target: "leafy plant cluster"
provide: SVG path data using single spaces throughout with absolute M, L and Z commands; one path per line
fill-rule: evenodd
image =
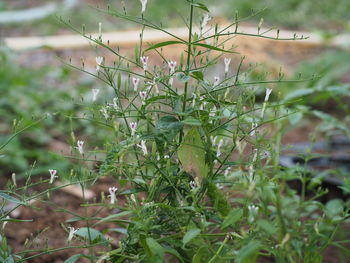
M 140 44 L 135 47 L 134 58 L 126 57 L 103 42 L 103 34 L 97 39 L 80 32 L 85 37 L 111 52 L 113 59 L 98 57 L 96 77 L 114 90 L 114 97 L 99 109 L 101 117 L 111 129 L 114 138 L 105 143 L 106 159 L 99 166 L 98 175 L 114 176 L 120 189 L 110 189 L 112 207 L 117 207 L 121 212 L 100 220 L 116 223 L 119 228 L 109 230 L 123 233 L 118 247 L 103 255 L 103 259 L 113 262 L 160 262 L 176 260 L 180 262 L 255 262 L 263 257 L 273 259 L 279 262 L 322 262 L 325 249 L 332 245 L 346 249 L 334 239 L 337 231 L 348 218 L 348 204 L 340 200 L 332 200 L 325 205 L 316 200 L 325 193 L 317 184 L 309 186 L 310 179 L 303 167 L 282 170 L 279 164 L 282 127 L 291 115 L 296 113 L 290 103 L 278 101 L 270 102 L 269 97 L 275 97 L 282 79 L 252 81 L 248 72 L 242 71 L 243 57 L 233 68 L 230 62 L 236 56 L 233 48 L 228 48 L 230 37 L 241 33 L 238 26 L 241 21 L 237 19 L 228 27 L 208 26 L 209 19 L 207 6 L 197 1 L 188 0 L 189 17 L 187 21 L 189 32 L 188 39 L 181 39 L 147 19 L 147 1 L 142 1 L 142 16 L 130 16 L 125 9 L 121 12 L 108 8 L 105 12 L 118 18 L 139 24 L 142 28 Z M 145 28 L 156 29 L 172 36 L 174 40 L 150 45 L 144 50 L 142 40 L 142 33 Z M 184 52 L 176 62 L 165 50 L 172 45 L 184 46 Z M 288 186 L 289 179 L 301 181 L 302 187 L 300 193 Z M 221 65 L 221 73 L 212 77 L 210 69 L 217 64 Z M 257 90 L 266 95 L 263 100 L 256 100 Z M 313 198 L 306 197 L 307 190 L 313 192 Z M 264 35 L 249 35 L 256 38 Z M 203 18 L 196 20 L 196 14 Z M 301 81 L 297 79 L 288 83 Z M 275 40 L 279 40 L 277 33 Z
M 131 16 L 126 8 L 119 12 L 110 7 L 101 11 L 119 20 L 133 22 L 141 27 L 140 42 L 135 48 L 133 57 L 124 56 L 120 50 L 110 47 L 102 35 L 95 39 L 83 31 L 71 28 L 111 55 L 96 57 L 96 71 L 92 72 L 83 65 L 66 64 L 95 77 L 114 92 L 103 101 L 97 99 L 83 118 L 72 114 L 72 120 L 88 120 L 109 135 L 102 148 L 94 147 L 99 144 L 74 132 L 71 140 L 75 160 L 79 161 L 79 175 L 72 178 L 73 183 L 78 183 L 83 189 L 90 185 L 86 182 L 105 176 L 115 178 L 115 184 L 110 186 L 108 199 L 103 192 L 101 198 L 92 204 L 84 202 L 84 207 L 95 206 L 111 209 L 108 216 L 74 216 L 68 223 L 85 222 L 87 226 L 78 230 L 71 227 L 67 242 L 81 242 L 88 252 L 75 255 L 65 261 L 69 263 L 76 262 L 81 258 L 86 258 L 91 262 L 231 262 L 246 263 L 264 260 L 275 262 L 323 262 L 325 251 L 331 247 L 339 249 L 345 256 L 350 255 L 346 247 L 347 237 L 340 234 L 349 217 L 349 202 L 337 199 L 323 203 L 318 200 L 327 192 L 321 186 L 321 181 L 313 181 L 305 164 L 288 169 L 280 167 L 281 139 L 284 132 L 310 112 L 309 104 L 300 103 L 300 98 L 314 95 L 310 90 L 301 88 L 283 97 L 280 96 L 280 85 L 294 87 L 300 83 L 321 83 L 320 77 L 307 82 L 301 79 L 285 80 L 282 75 L 275 79 L 255 79 L 253 67 L 243 71 L 245 58 L 236 53 L 231 38 L 240 33 L 253 38 L 268 36 L 239 32 L 240 20 L 237 16 L 229 27 L 223 28 L 210 23 L 210 12 L 205 4 L 196 0 L 187 0 L 180 3 L 188 12 L 188 39 L 182 39 L 147 18 L 153 3 L 141 0 L 141 15 Z M 312 114 L 320 118 L 338 132 L 349 136 L 349 127 L 325 112 L 313 110 Z M 156 29 L 175 39 L 159 43 L 143 43 L 143 33 L 146 28 Z M 184 48 L 180 57 L 169 56 L 168 48 L 176 45 Z M 4 200 L 11 201 L 15 190 L 0 192 Z M 331 82 L 313 89 L 327 93 Z M 299 190 L 290 187 L 289 180 L 297 180 L 301 186 Z M 10 254 L 6 242 L 2 242 L 4 257 Z M 90 172 L 84 165 L 92 162 L 96 164 Z M 107 235 L 117 239 L 118 245 L 107 239 Z M 102 232 L 96 229 L 103 224 L 109 224 Z M 45 248 L 43 253 L 52 253 L 55 249 Z M 337 90 L 347 96 L 340 85 Z M 21 203 L 26 197 L 16 196 Z M 281 41 L 276 31 L 276 37 L 269 38 Z M 101 245 L 106 247 L 108 252 L 99 249 Z M 95 89 L 94 96 L 99 96 Z

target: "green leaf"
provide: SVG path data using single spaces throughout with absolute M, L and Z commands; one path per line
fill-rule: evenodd
M 66 220 L 65 222 L 69 223 L 73 222 L 77 222 L 78 221 L 83 220 L 83 218 L 78 216 L 77 217 L 73 217 Z
M 185 245 L 200 234 L 201 230 L 196 228 L 188 230 L 184 236 L 182 241 L 184 245 Z
M 107 243 L 107 241 L 103 234 L 97 230 L 92 228 L 82 227 L 84 228 L 80 228 L 76 233 L 76 235 L 77 235 L 88 240 L 90 240 L 94 243 L 97 243 L 103 241 Z
M 258 220 L 257 224 L 259 227 L 260 228 L 266 232 L 271 235 L 275 234 L 277 231 L 276 227 L 272 225 L 269 221 L 263 219 L 259 219 L 261 220 Z
M 146 243 L 152 254 L 152 257 L 154 261 L 158 263 L 159 262 L 163 262 L 164 253 L 164 249 L 155 239 L 151 238 L 146 238 Z
M 222 224 L 222 227 L 220 228 L 224 229 L 231 225 L 235 224 L 236 222 L 242 218 L 243 214 L 243 210 L 240 208 L 236 208 L 229 212 L 229 213 L 225 218 Z
M 172 116 L 162 116 L 164 117 L 160 118 L 156 124 L 156 135 L 158 136 L 162 136 L 166 138 L 170 141 L 182 130 L 183 126 L 183 125 L 176 117 Z
M 205 261 L 202 260 L 203 256 L 207 254 L 208 248 L 206 247 L 202 247 L 198 250 L 197 251 L 195 255 L 194 255 L 192 259 L 192 263 L 200 263 Z
M 189 81 L 190 77 L 189 75 L 185 75 L 187 74 L 180 72 L 182 73 L 178 73 L 176 76 L 177 80 L 181 81 L 181 82 L 185 83 Z
M 165 253 L 173 255 L 177 257 L 180 261 L 180 262 L 184 262 L 183 258 L 181 256 L 175 249 L 171 248 L 165 248 L 164 251 Z
M 261 246 L 261 242 L 253 240 L 246 245 L 240 249 L 237 255 L 236 263 L 255 263 L 259 251 L 262 245 Z
M 15 262 L 12 256 L 9 256 L 5 259 L 4 263 L 15 263 Z
M 181 163 L 184 170 L 189 174 L 200 179 L 206 177 L 208 173 L 208 167 L 205 161 L 205 157 L 206 153 L 205 151 L 203 142 L 197 128 L 192 128 L 185 136 L 182 143 L 178 149 L 178 157 Z
M 64 263 L 74 263 L 84 255 L 81 254 L 77 254 L 72 256 L 71 257 L 64 261 Z
M 203 72 L 199 71 L 193 71 L 195 72 L 191 72 L 191 76 L 196 79 L 202 81 L 204 80 L 204 77 Z
M 208 44 L 200 43 L 193 43 L 193 45 L 202 47 L 217 51 L 228 53 L 238 53 L 233 51 L 232 51 L 219 48 Z
M 193 126 L 200 126 L 202 125 L 201 121 L 192 117 L 189 117 L 184 120 L 180 122 L 184 123 L 182 124 Z
M 286 101 L 302 97 L 309 95 L 315 92 L 314 90 L 310 88 L 305 88 L 307 89 L 299 89 L 289 92 L 284 99 L 284 101 Z
M 2 191 L 0 191 L 0 197 L 6 200 L 17 204 L 24 205 L 26 204 L 24 202 L 17 199 L 7 194 Z
M 288 117 L 288 121 L 289 119 L 290 124 L 295 125 L 303 118 L 303 112 L 296 112 L 292 114 L 291 113 Z
M 326 215 L 330 218 L 332 218 L 343 213 L 344 209 L 344 204 L 342 200 L 338 199 L 334 199 L 328 202 L 327 203 L 325 209 Z
M 179 41 L 167 41 L 159 43 L 158 43 L 154 45 L 151 46 L 144 51 L 144 52 L 158 48 L 170 45 L 177 44 L 184 44 L 183 42 Z
M 121 212 L 117 214 L 113 214 L 106 217 L 102 219 L 95 223 L 95 225 L 107 222 L 111 222 L 118 221 L 117 218 L 118 218 L 132 214 L 132 211 L 124 211 L 122 212 Z
M 220 212 L 221 215 L 226 217 L 230 211 L 230 206 L 225 196 L 220 189 L 218 189 L 215 183 L 209 181 L 208 184 L 208 195 L 210 199 L 214 204 L 215 209 L 219 212 Z
M 329 125 L 331 127 L 327 127 L 327 129 L 335 128 L 341 130 L 346 133 L 349 138 L 350 136 L 350 129 L 347 127 L 348 126 L 334 117 L 326 113 L 319 111 L 315 110 L 311 112 L 317 117 L 323 120 L 324 123 Z M 324 126 L 323 128 L 325 128 Z
M 193 3 L 190 5 L 192 5 L 201 9 L 209 13 L 210 12 L 208 8 L 206 7 L 207 6 L 201 3 Z

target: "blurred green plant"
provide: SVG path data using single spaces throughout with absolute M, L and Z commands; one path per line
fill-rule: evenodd
M 0 72 L 0 91 L 2 95 L 0 99 L 0 116 L 2 116 L 0 124 L 0 145 L 4 143 L 18 131 L 27 126 L 35 124 L 32 128 L 14 137 L 1 154 L 0 163 L 1 167 L 0 176 L 7 176 L 15 173 L 19 176 L 24 174 L 34 162 L 38 164 L 31 173 L 35 174 L 47 173 L 48 169 L 53 168 L 63 171 L 69 171 L 70 162 L 61 156 L 61 152 L 53 152 L 55 141 L 63 143 L 69 151 L 69 140 L 72 131 L 84 136 L 94 135 L 90 141 L 96 141 L 103 136 L 103 129 L 96 130 L 88 126 L 88 121 L 82 120 L 69 121 L 74 117 L 78 116 L 82 109 L 81 105 L 73 101 L 72 97 L 79 95 L 84 96 L 89 95 L 93 82 L 73 84 L 67 80 L 71 77 L 71 71 L 63 67 L 28 68 L 16 65 L 14 55 L 10 50 L 3 48 L 0 51 L 0 61 L 1 65 Z M 74 85 L 73 89 L 70 85 Z
M 285 0 L 281 1 L 275 0 L 252 0 L 248 1 L 242 0 L 229 0 L 224 2 L 227 7 L 231 6 L 232 8 L 226 8 L 225 10 L 229 11 L 233 8 L 239 12 L 239 14 L 245 16 L 251 13 L 252 10 L 257 11 L 264 9 L 266 10 L 257 19 L 263 18 L 269 24 L 278 25 L 296 29 L 303 29 L 329 31 L 341 31 L 345 29 L 349 30 L 350 10 L 350 2 L 346 0 L 337 0 L 333 1 L 321 0 Z M 226 15 L 230 15 L 227 11 Z

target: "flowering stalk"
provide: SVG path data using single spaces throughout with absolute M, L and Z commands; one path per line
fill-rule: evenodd
M 56 176 L 57 172 L 58 171 L 54 169 L 50 169 L 48 170 L 50 174 L 50 179 L 49 183 L 52 184 L 53 183 L 55 178 L 58 178 L 58 176 Z
M 83 150 L 84 142 L 84 141 L 79 140 L 77 141 L 77 145 L 76 150 L 77 148 L 79 152 L 82 156 L 84 153 L 84 148 Z
M 202 30 L 206 27 L 208 23 L 211 19 L 210 15 L 208 14 L 210 13 L 205 13 L 203 16 L 202 22 L 201 24 L 201 28 Z
M 148 0 L 140 0 L 142 7 L 141 13 L 144 13 L 146 9 L 147 3 Z
M 146 97 L 147 97 L 147 93 L 144 91 L 140 91 L 139 94 L 140 97 L 143 105 L 145 105 Z
M 133 78 L 132 81 L 134 91 L 137 91 L 138 89 L 139 84 L 140 80 L 139 78 Z
M 147 56 L 143 56 L 140 58 L 143 65 L 144 72 L 145 70 L 146 72 L 148 65 L 148 61 L 149 57 Z
M 220 81 L 220 77 L 216 76 L 214 78 L 214 85 L 213 83 L 214 87 L 215 87 L 219 85 Z
M 100 56 L 99 56 L 97 57 L 96 58 L 96 71 L 99 72 L 101 68 L 102 63 L 103 65 L 104 58 Z
M 168 64 L 170 72 L 171 75 L 175 73 L 177 62 L 175 61 L 169 61 Z
M 116 195 L 116 191 L 117 193 L 118 188 L 114 187 L 110 187 L 109 190 L 110 195 L 109 196 L 110 198 L 110 202 L 111 204 L 115 204 L 117 200 Z
M 69 229 L 69 234 L 67 240 L 69 242 L 72 240 L 75 234 L 79 229 L 80 228 L 75 229 L 74 227 L 68 227 Z
M 135 122 L 131 122 L 130 121 L 129 126 L 131 130 L 131 136 L 134 136 L 136 132 L 137 128 L 137 123 Z
M 108 109 L 107 111 L 108 107 L 102 107 L 100 111 L 106 120 L 109 118 Z
M 148 152 L 146 145 L 145 140 L 141 140 L 141 144 L 137 145 L 137 146 L 141 148 L 143 152 L 144 157 L 145 156 L 149 153 Z
M 102 38 L 102 24 L 103 23 L 99 22 L 99 39 L 101 42 Z
M 257 155 L 258 153 L 257 149 L 254 149 L 254 153 L 251 165 L 250 164 L 248 171 L 249 175 L 249 179 L 251 183 L 253 180 L 255 170 L 254 166 L 254 162 L 255 163 L 257 159 Z
M 265 97 L 262 110 L 261 113 L 261 118 L 263 118 L 266 110 L 267 103 L 269 99 L 271 92 L 272 94 L 272 89 L 268 88 L 266 90 Z
M 225 70 L 225 74 L 227 74 L 229 70 L 229 67 L 231 62 L 231 58 L 224 58 Z
M 92 96 L 92 101 L 96 101 L 97 99 L 97 97 L 100 91 L 99 89 L 92 89 L 92 93 L 93 97 Z

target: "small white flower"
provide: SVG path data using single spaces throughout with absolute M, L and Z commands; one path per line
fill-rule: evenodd
M 253 122 L 252 125 L 251 129 L 250 136 L 254 136 L 256 132 L 256 129 L 258 125 L 257 123 Z
M 144 207 L 147 208 L 153 206 L 154 206 L 154 201 L 150 201 L 152 202 L 148 202 L 144 203 Z
M 169 159 L 171 157 L 168 155 L 164 155 L 163 159 L 164 158 L 165 159 Z
M 224 174 L 225 177 L 228 176 L 231 171 L 231 167 L 227 167 L 229 168 L 225 169 Z
M 211 19 L 210 15 L 208 14 L 210 13 L 205 13 L 203 16 L 202 22 L 201 24 L 201 28 L 204 29 L 207 25 L 208 23 Z
M 216 185 L 219 190 L 220 188 L 220 190 L 224 188 L 224 185 L 220 183 L 217 183 Z
M 146 72 L 148 65 L 148 61 L 149 57 L 147 56 L 143 56 L 140 58 L 143 65 L 143 68 Z
M 70 242 L 73 238 L 75 234 L 79 229 L 80 228 L 76 229 L 73 227 L 68 227 L 69 229 L 69 235 L 67 239 L 68 242 Z
M 229 67 L 231 62 L 231 58 L 224 58 L 225 69 L 225 73 L 227 74 L 229 70 Z
M 216 76 L 214 78 L 214 84 L 213 85 L 215 86 L 219 85 L 220 81 L 220 77 Z
M 136 145 L 141 148 L 143 152 L 143 154 L 145 157 L 148 153 L 145 141 L 143 140 L 141 140 L 141 144 L 140 145 Z
M 142 7 L 142 8 L 141 12 L 144 13 L 146 9 L 147 1 L 149 0 L 140 0 Z
M 145 91 L 141 91 L 140 90 L 139 95 L 142 101 L 142 104 L 145 104 L 145 101 L 147 96 L 147 92 Z
M 84 153 L 84 148 L 83 150 L 84 142 L 84 141 L 79 140 L 77 141 L 77 145 L 76 150 L 77 148 L 79 152 L 82 156 Z
M 11 175 L 13 184 L 16 188 L 17 185 L 16 174 L 14 173 L 12 173 L 12 177 Z
M 261 158 L 263 159 L 267 159 L 270 158 L 271 155 L 269 151 L 264 151 L 262 154 Z
M 140 80 L 139 78 L 133 78 L 132 80 L 134 92 L 135 91 L 139 90 L 138 89 L 138 87 Z
M 134 194 L 131 194 L 130 197 L 131 201 L 135 203 L 136 205 L 137 203 L 137 202 L 136 198 Z
M 6 219 L 5 217 L 6 221 L 3 221 L 2 228 L 4 230 L 10 218 L 10 216 L 6 216 Z
M 272 89 L 268 88 L 266 89 L 265 100 L 263 101 L 267 102 L 269 99 L 270 95 L 272 91 Z
M 175 71 L 177 63 L 176 61 L 168 61 L 168 65 L 170 70 L 170 74 L 176 73 L 175 72 Z
M 56 176 L 57 172 L 57 170 L 51 169 L 48 170 L 50 174 L 50 179 L 49 183 L 52 184 L 53 183 L 55 178 L 58 178 L 58 176 Z
M 96 71 L 99 72 L 101 68 L 102 63 L 103 65 L 104 58 L 100 56 L 99 56 L 97 57 L 96 58 Z
M 108 112 L 107 107 L 102 107 L 100 111 L 106 120 L 110 117 L 109 116 Z
M 109 196 L 110 198 L 110 202 L 111 204 L 115 204 L 117 200 L 116 195 L 116 191 L 117 193 L 118 188 L 114 187 L 110 187 L 109 190 L 110 195 Z
M 199 189 L 200 183 L 198 177 L 195 177 L 195 179 L 191 181 L 189 185 L 190 185 L 191 189 L 191 191 L 195 192 Z
M 210 117 L 215 117 L 217 112 L 217 109 L 215 105 L 214 105 L 210 111 L 209 114 Z
M 193 97 L 192 102 L 192 108 L 194 108 L 197 96 L 195 93 L 192 93 Z
M 119 109 L 118 103 L 118 99 L 117 98 L 113 98 L 113 104 L 112 105 L 115 110 L 118 111 Z
M 213 146 L 217 145 L 216 144 L 217 136 L 210 136 L 211 141 Z
M 92 101 L 96 101 L 97 97 L 98 93 L 99 95 L 100 90 L 98 89 L 94 89 L 96 88 L 92 89 L 92 93 L 93 97 L 92 96 Z
M 221 154 L 221 148 L 224 142 L 223 138 L 222 140 L 221 138 L 217 146 L 217 152 L 216 157 L 219 157 Z
M 192 192 L 193 191 L 197 189 L 197 185 L 195 181 L 191 180 L 193 181 L 190 181 L 190 184 L 189 184 L 191 188 Z
M 134 136 L 136 132 L 137 128 L 137 123 L 135 122 L 131 122 L 130 121 L 129 126 L 131 130 L 131 136 Z
M 170 77 L 168 83 L 169 86 L 172 86 L 173 84 L 174 78 L 172 77 Z
M 102 24 L 103 23 L 99 22 L 99 38 L 101 41 L 102 37 Z
M 248 208 L 249 213 L 248 220 L 251 224 L 255 219 L 255 218 L 258 214 L 258 212 L 259 208 L 257 206 L 253 205 L 249 205 Z

